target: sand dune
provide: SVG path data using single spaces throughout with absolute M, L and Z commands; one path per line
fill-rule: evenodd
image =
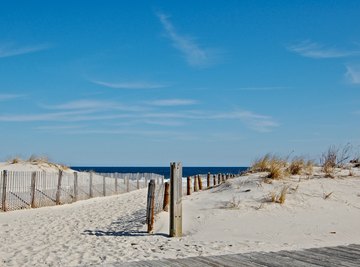
M 69 205 L 0 213 L 0 257 L 2 266 L 79 266 L 150 259 L 182 257 L 201 255 L 214 255 L 254 251 L 274 251 L 282 249 L 293 249 L 355 243 L 360 241 L 360 232 L 358 225 L 360 218 L 360 172 L 357 168 L 350 177 L 346 170 L 338 172 L 335 179 L 323 178 L 319 170 L 312 176 L 295 176 L 282 180 L 275 180 L 270 183 L 263 183 L 262 173 L 248 175 L 229 180 L 218 187 L 193 194 L 183 198 L 183 228 L 184 236 L 180 238 L 168 238 L 168 213 L 164 212 L 157 216 L 155 224 L 155 233 L 149 236 L 145 231 L 145 219 L 146 189 L 140 190 L 116 196 L 86 200 Z M 280 192 L 284 185 L 288 187 L 285 204 L 269 202 L 272 194 Z

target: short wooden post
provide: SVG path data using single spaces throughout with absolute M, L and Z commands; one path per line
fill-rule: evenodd
M 78 199 L 78 173 L 76 172 L 74 172 L 74 197 L 73 201 L 76 202 Z
M 127 179 L 126 184 L 127 192 L 130 192 L 130 183 L 129 182 L 130 180 L 128 176 Z M 155 181 L 154 180 L 154 182 L 155 182 Z
M 93 172 L 90 172 L 89 187 L 89 197 L 92 198 L 93 196 L 93 185 L 92 187 L 93 181 Z
M 221 174 L 219 172 L 218 177 L 218 184 L 222 183 L 221 182 Z
M 107 177 L 103 176 L 103 196 L 106 196 L 106 178 Z
M 170 187 L 169 182 L 165 182 L 164 187 L 164 194 L 163 209 L 164 211 L 168 211 L 169 205 L 169 197 L 170 197 L 169 193 Z
M 62 177 L 63 173 L 60 169 L 59 171 L 58 178 L 57 190 L 56 197 L 56 205 L 60 205 L 61 203 L 61 189 Z
M 35 204 L 35 196 L 36 180 L 36 172 L 32 172 L 31 179 L 31 197 L 30 204 L 31 208 L 35 208 L 36 207 Z
M 222 174 L 222 182 L 225 182 L 225 176 L 226 175 Z
M 230 177 L 229 174 L 226 174 L 226 179 L 227 181 Z
M 139 176 L 137 176 L 137 189 L 140 189 L 140 185 Z
M 208 172 L 207 177 L 207 188 L 210 188 L 210 172 Z
M 202 179 L 200 175 L 198 175 L 198 178 L 199 190 L 202 190 Z
M 5 213 L 7 210 L 7 194 L 6 196 L 7 190 L 7 182 L 8 174 L 6 170 L 3 171 L 3 176 L 2 193 L 2 209 Z
M 182 163 L 171 163 L 170 166 L 170 195 L 171 193 L 170 200 L 170 237 L 182 237 Z
M 216 184 L 216 175 L 213 175 L 213 186 L 217 185 Z
M 148 233 L 152 233 L 153 229 L 154 221 L 154 216 L 155 198 L 155 180 L 150 180 L 148 187 L 147 207 L 147 229 Z
M 194 179 L 194 192 L 198 192 L 198 184 L 197 177 L 195 174 Z
M 191 195 L 191 178 L 189 175 L 187 178 L 187 195 Z
M 116 174 L 115 175 L 115 193 L 118 194 L 118 178 Z

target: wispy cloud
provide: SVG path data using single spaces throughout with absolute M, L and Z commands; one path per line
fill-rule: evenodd
M 155 106 L 184 106 L 193 105 L 197 103 L 197 101 L 196 100 L 188 99 L 163 99 L 161 100 L 156 100 L 147 102 L 147 104 Z
M 172 120 L 145 120 L 144 123 L 152 125 L 167 126 L 173 127 L 174 126 L 183 126 L 184 124 L 184 122 Z
M 60 110 L 86 110 L 94 112 L 98 111 L 111 110 L 134 111 L 144 111 L 145 109 L 144 107 L 136 106 L 130 106 L 124 105 L 120 103 L 110 101 L 90 100 L 86 99 L 82 99 L 80 100 L 72 101 L 56 105 L 43 105 L 43 107 L 47 109 Z
M 48 49 L 50 46 L 47 44 L 43 44 L 27 46 L 17 46 L 13 44 L 9 43 L 5 43 L 7 44 L 0 44 L 0 58 L 10 57 L 19 55 L 32 53 Z
M 346 66 L 347 72 L 346 70 L 345 76 L 349 82 L 356 85 L 360 84 L 360 67 L 357 67 L 348 65 Z
M 266 87 L 267 86 L 263 87 L 241 87 L 236 89 L 236 90 L 243 91 L 269 91 L 284 90 L 288 89 L 291 87 L 281 86 L 270 86 Z
M 292 52 L 296 53 L 302 56 L 306 57 L 319 59 L 324 58 L 339 58 L 360 55 L 360 51 L 359 49 L 355 50 L 345 50 L 332 47 L 327 47 L 321 44 L 307 40 L 299 43 L 287 46 L 287 49 Z
M 0 94 L 0 101 L 4 101 L 11 100 L 19 98 L 24 97 L 24 95 L 8 94 Z
M 173 43 L 173 46 L 181 52 L 185 58 L 188 64 L 192 66 L 207 66 L 212 64 L 214 59 L 215 54 L 208 49 L 201 48 L 199 44 L 198 44 L 190 37 L 183 35 L 179 34 L 171 22 L 168 16 L 162 13 L 156 13 L 167 35 Z
M 92 83 L 111 88 L 118 89 L 158 89 L 168 87 L 168 85 L 159 83 L 147 82 L 124 82 L 114 83 L 101 81 L 93 80 Z
M 234 111 L 236 112 L 232 112 L 214 115 L 214 118 L 219 119 L 238 119 L 240 120 L 244 123 L 250 128 L 256 131 L 261 132 L 269 132 L 273 130 L 273 128 L 277 127 L 280 125 L 271 117 L 266 115 L 262 115 L 254 113 L 250 111 Z

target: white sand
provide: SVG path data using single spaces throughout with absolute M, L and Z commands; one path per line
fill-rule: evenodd
M 282 249 L 294 249 L 356 243 L 360 242 L 360 230 L 358 226 L 360 219 L 360 169 L 352 172 L 357 176 L 348 176 L 348 171 L 344 171 L 335 179 L 315 177 L 296 176 L 282 181 L 275 181 L 271 184 L 262 183 L 261 174 L 253 174 L 233 179 L 216 188 L 193 194 L 183 199 L 183 224 L 184 238 L 168 238 L 168 213 L 164 212 L 157 217 L 155 235 L 147 235 L 144 230 L 146 190 L 141 190 L 113 197 L 97 198 L 61 206 L 0 213 L 0 266 L 74 266 L 150 259 L 182 257 L 201 255 L 214 255 L 255 251 L 274 251 Z M 290 187 L 284 204 L 266 202 L 270 193 L 280 191 L 285 183 Z M 323 198 L 332 192 L 331 196 Z

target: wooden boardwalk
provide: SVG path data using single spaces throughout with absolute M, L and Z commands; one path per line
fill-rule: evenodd
M 331 247 L 315 248 L 298 251 L 261 252 L 246 253 L 203 257 L 202 256 L 179 259 L 166 259 L 150 261 L 143 261 L 123 263 L 120 263 L 105 265 L 114 267 L 118 266 L 129 267 L 151 267 L 155 266 L 163 267 L 168 266 L 181 267 L 190 266 L 233 267 L 237 267 L 241 266 L 248 267 L 283 267 L 287 266 L 304 267 L 313 267 L 317 266 L 336 267 L 342 266 L 347 267 L 360 267 L 360 245 L 354 245 Z

